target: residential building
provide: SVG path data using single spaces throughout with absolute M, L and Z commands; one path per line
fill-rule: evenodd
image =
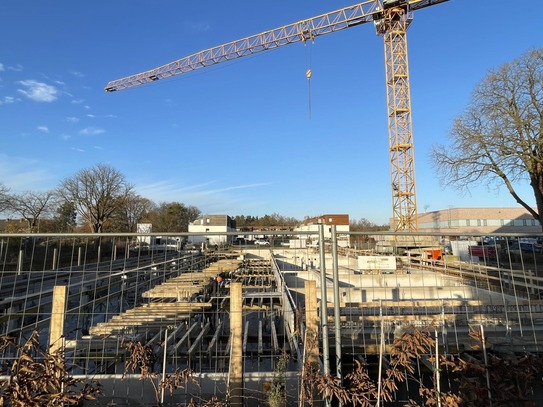
M 189 239 L 191 244 L 198 244 L 205 243 L 212 246 L 231 243 L 235 239 L 235 235 L 228 235 L 225 233 L 236 232 L 236 224 L 234 219 L 227 215 L 208 215 L 203 215 L 189 224 L 188 229 L 189 233 L 198 233 L 198 235 L 190 236 Z
M 306 235 L 300 234 L 299 239 L 306 239 L 314 243 L 319 241 L 318 236 L 314 232 L 319 232 L 319 225 L 324 225 L 324 239 L 327 240 L 332 237 L 332 225 L 336 225 L 336 230 L 339 246 L 349 246 L 349 236 L 341 233 L 347 233 L 350 231 L 349 214 L 324 214 L 319 216 L 304 219 L 294 230 L 294 232 L 313 232 Z

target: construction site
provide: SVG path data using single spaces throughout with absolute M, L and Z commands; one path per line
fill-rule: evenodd
M 419 233 L 406 33 L 414 13 L 447 0 L 371 0 L 201 51 L 150 70 L 107 83 L 105 92 L 117 92 L 250 55 L 369 23 L 384 41 L 391 198 L 390 232 L 337 232 L 334 225 L 320 224 L 318 231 L 244 231 L 257 244 L 234 244 L 238 232 L 225 232 L 224 245 L 193 244 L 201 234 L 161 232 L 160 240 L 178 242 L 172 246 L 142 246 L 142 237 L 157 239 L 152 233 L 38 234 L 0 234 L 0 351 L 1 355 L 0 390 L 14 400 L 32 387 L 32 381 L 46 379 L 50 392 L 73 395 L 56 405 L 106 406 L 424 406 L 483 406 L 543 404 L 541 388 L 543 324 L 543 255 L 539 235 Z
M 483 355 L 516 364 L 529 355 L 538 358 L 543 338 L 542 254 L 499 247 L 500 258 L 468 255 L 469 260 L 459 260 L 470 252 L 444 255 L 435 236 L 418 236 L 386 256 L 374 249 L 353 249 L 369 239 L 370 235 L 334 236 L 319 247 L 292 248 L 273 243 L 269 246 L 224 247 L 200 250 L 145 250 L 130 248 L 137 236 L 73 236 L 41 236 L 30 239 L 6 234 L 2 238 L 0 293 L 0 334 L 22 346 L 37 332 L 42 350 L 62 349 L 68 376 L 101 384 L 101 395 L 82 404 L 91 406 L 200 405 L 215 399 L 226 405 L 273 405 L 270 389 L 280 381 L 282 405 L 323 405 L 332 403 L 316 391 L 311 400 L 305 390 L 308 378 L 305 372 L 311 360 L 318 375 L 338 377 L 343 381 L 363 362 L 371 375 L 381 378 L 392 363 L 394 341 L 412 330 L 428 330 L 434 344 L 430 352 L 414 360 L 419 375 L 432 377 L 439 370 L 441 391 L 458 391 L 454 370 L 445 366 L 436 370 L 431 358 L 440 355 L 483 361 Z M 399 383 L 392 406 L 417 398 L 418 384 L 412 379 Z M 180 371 L 190 372 L 190 379 L 169 388 L 158 384 Z M 3 347 L 2 360 L 8 365 L 19 357 L 16 347 Z M 133 366 L 136 345 L 149 357 Z M 473 331 L 482 334 L 483 344 L 474 348 Z M 480 236 L 470 236 L 473 247 L 479 247 Z M 348 248 L 336 245 L 347 238 L 352 243 Z M 419 241 L 428 242 L 423 248 L 414 246 Z M 532 399 L 541 400 L 540 395 L 531 392 Z

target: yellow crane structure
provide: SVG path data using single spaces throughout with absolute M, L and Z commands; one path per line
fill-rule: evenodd
M 406 32 L 413 18 L 413 11 L 444 2 L 449 0 L 369 0 L 357 4 L 271 30 L 207 49 L 147 71 L 109 82 L 104 89 L 108 92 L 118 91 L 174 76 L 293 43 L 311 41 L 320 36 L 373 21 L 377 34 L 384 37 L 389 149 L 393 212 L 392 221 L 394 231 L 414 231 L 418 230 L 414 152 L 410 95 L 410 86 Z

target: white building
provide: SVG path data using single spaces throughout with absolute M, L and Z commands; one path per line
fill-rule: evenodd
M 204 215 L 189 224 L 188 230 L 192 235 L 188 236 L 187 243 L 197 245 L 204 243 L 211 246 L 217 246 L 232 243 L 235 238 L 235 235 L 220 234 L 221 233 L 236 232 L 235 220 L 227 215 Z
M 293 230 L 296 232 L 317 232 L 317 234 L 313 233 L 305 235 L 300 233 L 299 238 L 301 240 L 307 240 L 309 244 L 313 244 L 318 243 L 319 238 L 318 233 L 319 229 L 319 225 L 323 224 L 324 228 L 323 232 L 325 240 L 329 240 L 332 236 L 332 225 L 336 225 L 336 231 L 338 242 L 338 246 L 342 247 L 347 247 L 349 244 L 349 237 L 346 233 L 350 232 L 349 218 L 349 214 L 325 214 L 316 217 L 303 219 L 305 220 Z

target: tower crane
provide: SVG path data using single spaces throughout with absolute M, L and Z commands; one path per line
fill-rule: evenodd
M 320 36 L 373 21 L 377 35 L 382 36 L 384 40 L 389 150 L 393 214 L 392 223 L 394 231 L 414 231 L 418 229 L 414 154 L 407 44 L 406 32 L 413 18 L 413 11 L 444 2 L 449 0 L 368 0 L 360 3 L 224 44 L 207 49 L 147 71 L 111 81 L 104 87 L 107 92 L 119 91 L 192 71 L 293 43 L 311 41 Z

